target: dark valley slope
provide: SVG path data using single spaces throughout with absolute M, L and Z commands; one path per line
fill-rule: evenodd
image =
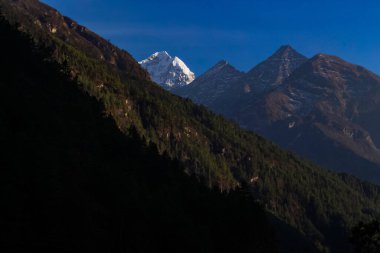
M 0 252 L 206 252 L 275 252 L 275 241 L 264 211 L 254 203 L 250 195 L 242 191 L 223 194 L 216 190 L 211 190 L 184 174 L 182 166 L 165 156 L 159 156 L 156 149 L 148 146 L 132 129 L 127 137 L 122 134 L 112 119 L 104 115 L 104 105 L 79 89 L 78 84 L 62 71 L 62 66 L 46 61 L 50 52 L 42 48 L 36 48 L 30 39 L 13 29 L 1 19 L 0 24 L 1 47 L 0 104 L 0 140 L 3 147 L 0 186 L 2 208 L 0 222 Z
M 0 7 L 6 20 L 33 38 L 34 43 L 50 50 L 44 61 L 48 65 L 57 63 L 61 72 L 67 73 L 75 87 L 98 103 L 103 114 L 113 119 L 117 127 L 124 135 L 129 135 L 133 128 L 138 137 L 155 146 L 161 155 L 165 154 L 178 161 L 179 167 L 211 188 L 216 186 L 222 191 L 228 191 L 246 185 L 256 202 L 260 203 L 271 215 L 277 230 L 287 226 L 283 231 L 294 231 L 310 247 L 320 252 L 349 252 L 348 235 L 350 227 L 360 221 L 380 217 L 379 187 L 346 175 L 338 175 L 301 160 L 251 132 L 244 131 L 234 124 L 189 101 L 171 94 L 149 81 L 145 73 L 127 53 L 123 53 L 124 64 L 120 65 L 102 55 L 107 55 L 109 48 L 117 54 L 121 51 L 84 28 L 78 29 L 74 26 L 70 26 L 70 19 L 63 17 L 55 10 L 36 1 L 22 1 L 0 0 Z M 77 183 L 72 186 L 83 185 L 87 189 L 102 189 L 99 193 L 103 197 L 103 188 L 118 193 L 117 198 L 123 199 L 123 192 L 108 185 L 100 187 L 85 175 L 90 169 L 79 172 L 87 184 Z M 152 189 L 157 183 L 159 189 L 176 180 L 159 179 L 160 172 L 153 169 L 158 174 L 142 173 L 141 180 L 148 176 L 151 181 L 142 183 L 144 189 Z M 89 131 L 82 151 L 67 147 L 63 150 L 78 158 L 88 148 L 104 147 L 103 144 L 92 144 L 89 140 L 98 140 L 97 135 Z M 123 184 L 125 172 L 109 172 L 106 177 L 101 174 L 96 180 L 105 180 L 109 177 L 119 179 L 117 187 L 131 187 L 131 192 L 135 188 L 132 180 L 131 184 Z M 94 153 L 85 155 L 85 162 L 94 165 L 99 164 L 102 153 L 114 155 L 114 153 L 101 148 Z M 41 106 L 47 99 L 60 101 L 48 91 L 39 99 L 23 104 L 22 108 L 26 110 L 35 102 Z M 153 195 L 149 198 L 145 191 L 138 195 L 161 204 L 160 200 L 174 189 L 169 188 L 159 196 Z M 22 124 L 37 131 L 42 127 L 48 131 L 50 126 L 39 117 L 38 123 Z M 159 210 L 170 222 L 180 205 Z M 126 148 L 121 147 L 118 166 L 130 163 L 123 160 L 134 147 Z M 291 240 L 284 240 L 290 233 L 279 233 L 281 248 L 291 247 Z M 49 143 L 54 143 L 56 136 L 55 132 L 65 134 L 66 127 L 62 127 L 44 139 Z M 83 122 L 72 123 L 71 131 L 78 129 L 77 137 L 83 135 L 84 127 L 79 127 Z M 55 117 L 56 125 L 64 125 L 65 121 L 52 110 L 47 115 Z M 18 91 L 8 95 L 8 103 L 18 100 Z M 16 121 L 24 112 L 20 109 L 10 117 Z M 41 174 L 32 175 L 34 180 L 48 182 Z M 186 216 L 191 214 L 191 208 L 188 213 L 183 214 L 175 221 L 190 220 Z M 298 243 L 289 252 L 304 252 Z M 63 169 L 64 175 L 70 181 L 72 172 Z M 167 200 L 171 203 L 177 202 L 176 193 L 169 193 L 173 201 Z M 91 123 L 83 125 L 90 127 L 101 123 L 84 119 Z M 54 165 L 57 159 L 52 159 L 47 163 L 43 160 L 42 164 Z M 95 197 L 91 193 L 82 195 L 92 201 Z M 55 90 L 55 81 L 44 87 Z M 52 146 L 51 152 L 59 158 L 59 153 Z M 12 47 L 8 48 L 2 47 L 7 52 L 17 51 Z M 72 115 L 79 119 L 87 112 Z M 39 153 L 34 159 L 48 158 Z M 73 138 L 78 144 L 82 145 L 81 138 Z M 150 162 L 143 156 L 141 160 L 142 164 Z M 60 172 L 53 171 L 53 175 L 61 178 Z M 245 212 L 246 209 L 237 207 L 237 211 Z M 108 143 L 105 147 L 113 147 L 115 143 Z M 117 208 L 106 211 L 111 215 Z M 108 141 L 107 134 L 103 134 L 104 141 Z M 74 166 L 79 166 L 84 162 L 80 160 Z M 3 114 L 7 116 L 10 105 Z M 95 205 L 96 211 L 104 209 Z M 237 231 L 228 229 L 225 236 L 229 236 L 229 231 Z M 107 227 L 108 221 L 99 227 Z M 17 62 L 21 59 L 8 57 Z M 184 184 L 182 191 L 186 190 L 188 186 Z M 74 108 L 66 117 L 74 113 Z M 74 188 L 73 193 L 81 193 Z M 25 145 L 16 145 L 21 149 Z M 20 71 L 19 78 L 24 75 Z M 101 229 L 93 228 L 101 233 Z M 57 105 L 57 110 L 63 106 Z M 180 180 L 178 187 L 183 184 Z M 92 224 L 91 220 L 86 224 Z

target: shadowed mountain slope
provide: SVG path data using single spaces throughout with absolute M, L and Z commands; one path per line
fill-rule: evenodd
M 239 190 L 228 194 L 209 189 L 184 173 L 181 165 L 164 155 L 159 155 L 154 146 L 148 146 L 132 128 L 127 136 L 120 132 L 114 120 L 104 114 L 104 105 L 81 90 L 76 81 L 72 80 L 62 65 L 49 61 L 50 50 L 38 48 L 25 35 L 21 34 L 0 20 L 1 51 L 0 100 L 0 140 L 3 147 L 0 183 L 2 209 L 0 221 L 0 252 L 152 252 L 156 251 L 175 252 L 229 252 L 242 251 L 275 252 L 273 233 L 262 208 L 255 204 L 250 194 Z

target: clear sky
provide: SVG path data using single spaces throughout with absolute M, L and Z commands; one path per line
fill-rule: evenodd
M 63 13 L 91 29 L 130 53 L 138 60 L 145 58 L 156 51 L 167 51 L 173 56 L 179 56 L 198 76 L 220 60 L 225 59 L 240 70 L 246 71 L 269 56 L 282 45 L 289 44 L 301 53 L 310 57 L 317 53 L 333 54 L 351 62 L 361 65 L 380 74 L 380 1 L 376 0 L 189 0 L 185 1 L 177 0 L 42 0 Z

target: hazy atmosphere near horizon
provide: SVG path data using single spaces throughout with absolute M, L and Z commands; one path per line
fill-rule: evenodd
M 282 45 L 289 44 L 300 52 L 309 57 L 319 53 L 338 55 L 348 61 L 362 65 L 379 74 L 380 70 L 379 57 L 380 31 L 378 27 L 380 20 L 380 2 L 375 0 L 362 1 L 354 0 L 339 1 L 319 0 L 304 1 L 298 0 L 272 0 L 264 1 L 238 0 L 234 1 L 220 0 L 194 0 L 190 1 L 162 0 L 129 1 L 119 0 L 108 1 L 102 0 L 42 0 L 80 22 L 129 52 L 138 60 L 144 59 L 154 52 L 166 50 L 173 56 L 179 56 L 198 76 L 218 61 L 225 59 L 242 71 L 247 71 L 266 58 Z
M 0 252 L 32 253 L 37 252 L 66 253 L 70 252 L 115 253 L 380 253 L 380 28 L 380 1 L 297 0 L 188 0 L 0 0 L 0 143 L 2 147 L 0 173 Z

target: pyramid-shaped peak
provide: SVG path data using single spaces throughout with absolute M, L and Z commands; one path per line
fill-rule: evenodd
M 221 60 L 218 62 L 205 73 L 206 74 L 215 74 L 221 72 L 233 72 L 240 73 L 240 71 L 236 69 L 236 68 L 229 64 L 229 62 L 225 60 Z
M 228 61 L 224 60 L 221 60 L 215 64 L 213 68 L 221 68 L 226 66 L 229 65 Z
M 142 67 L 150 73 L 151 80 L 155 82 L 163 87 L 167 89 L 171 89 L 176 88 L 187 85 L 195 79 L 195 75 L 179 57 L 171 57 L 167 51 L 160 51 L 153 54 L 149 57 L 139 62 Z
M 161 52 L 156 52 L 155 55 L 165 55 L 169 56 L 169 53 L 166 51 L 159 51 Z
M 283 45 L 277 50 L 283 50 L 284 51 L 291 50 L 295 51 L 293 47 L 290 45 Z
M 159 51 L 161 52 L 157 52 L 150 56 L 152 57 L 149 58 L 157 58 L 155 57 L 164 58 L 172 58 L 167 51 Z
M 293 47 L 290 45 L 283 45 L 277 50 L 280 51 L 292 51 L 290 50 L 295 51 Z
M 285 58 L 289 57 L 294 58 L 294 57 L 298 58 L 302 58 L 306 59 L 306 57 L 301 54 L 294 49 L 294 48 L 289 45 L 282 45 L 273 55 L 273 57 L 278 57 Z
M 281 84 L 284 80 L 290 76 L 292 72 L 307 61 L 308 59 L 288 45 L 284 45 L 279 48 L 276 52 L 264 61 L 259 64 L 252 69 L 247 73 L 247 81 L 253 84 L 257 87 L 259 87 L 258 90 L 263 91 Z
M 168 62 L 173 60 L 173 59 L 169 54 L 167 51 L 159 51 L 154 53 L 147 58 L 139 62 L 139 64 L 145 64 L 152 61 L 163 61 Z
M 224 60 L 220 60 L 217 64 L 227 65 L 228 63 L 228 61 Z
M 260 74 L 266 72 L 270 73 L 274 70 L 286 70 L 286 75 L 288 75 L 295 69 L 302 64 L 308 60 L 308 58 L 298 52 L 289 45 L 283 45 L 272 55 L 249 71 L 248 73 L 256 75 L 257 74 L 262 75 Z

